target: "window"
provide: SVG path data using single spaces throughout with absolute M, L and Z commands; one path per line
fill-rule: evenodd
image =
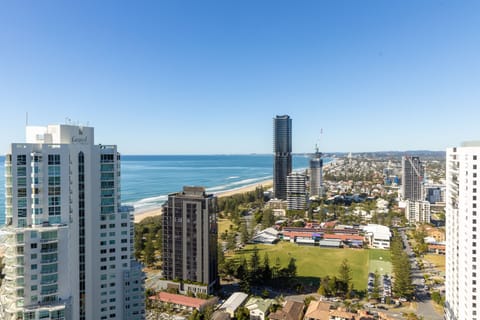
M 26 155 L 17 155 L 17 165 L 26 165 Z
M 60 165 L 60 155 L 58 154 L 49 154 L 48 157 L 48 165 Z

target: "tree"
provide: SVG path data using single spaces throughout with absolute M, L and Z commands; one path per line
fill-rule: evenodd
M 260 277 L 259 273 L 260 269 L 260 258 L 258 253 L 258 249 L 256 246 L 253 248 L 253 252 L 250 258 L 250 271 L 252 275 L 252 278 L 255 282 Z
M 188 320 L 201 320 L 201 316 L 197 309 L 194 309 L 193 311 L 188 318 Z
M 146 241 L 144 251 L 144 261 L 147 266 L 151 266 L 155 261 L 155 251 L 153 241 L 153 237 L 150 233 Z
M 275 260 L 275 264 L 272 269 L 272 278 L 275 279 L 280 277 L 280 273 L 281 267 L 280 258 L 277 256 Z
M 272 270 L 269 264 L 269 257 L 267 252 L 265 252 L 264 256 L 264 260 L 263 264 L 262 273 L 263 282 L 265 283 L 269 282 L 272 278 Z
M 344 259 L 341 264 L 339 268 L 339 280 L 341 288 L 340 289 L 343 293 L 347 293 L 350 283 L 352 279 L 351 273 L 351 269 L 348 262 L 348 259 Z
M 243 221 L 241 225 L 241 230 L 240 234 L 241 238 L 241 242 L 244 244 L 248 243 L 250 240 L 250 235 L 247 229 L 247 226 L 245 221 Z
M 264 229 L 272 226 L 275 222 L 275 217 L 273 213 L 273 210 L 269 208 L 265 209 L 264 208 L 262 219 L 262 228 L 264 228 Z
M 328 289 L 329 295 L 334 296 L 338 295 L 337 294 L 338 288 L 337 278 L 335 276 L 331 278 L 330 277 L 328 284 Z
M 235 312 L 235 318 L 238 320 L 249 320 L 250 315 L 249 313 L 249 309 L 248 309 L 244 307 L 239 307 Z
M 378 272 L 379 271 L 375 271 L 374 276 L 373 288 L 372 290 L 371 297 L 374 299 L 379 299 L 380 297 L 380 276 Z
M 291 257 L 289 263 L 287 267 L 287 276 L 291 278 L 295 278 L 297 274 L 297 269 L 296 262 L 295 258 Z
M 234 232 L 229 232 L 227 238 L 227 248 L 228 250 L 232 250 L 236 248 L 236 233 Z
M 213 306 L 211 304 L 204 309 L 202 313 L 203 319 L 204 320 L 211 320 L 214 312 Z

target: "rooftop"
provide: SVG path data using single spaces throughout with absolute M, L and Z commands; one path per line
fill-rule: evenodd
M 158 294 L 153 296 L 149 297 L 149 299 L 154 300 L 181 305 L 198 309 L 200 309 L 203 304 L 207 303 L 208 300 L 200 299 L 177 294 L 174 294 L 166 292 L 159 292 Z

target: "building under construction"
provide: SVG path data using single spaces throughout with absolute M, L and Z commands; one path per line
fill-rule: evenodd
M 402 159 L 402 199 L 407 200 L 417 201 L 424 200 L 423 183 L 424 178 L 425 174 L 425 169 L 424 164 L 420 161 L 419 157 L 403 156 Z

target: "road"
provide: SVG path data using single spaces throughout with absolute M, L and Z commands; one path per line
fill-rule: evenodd
M 414 285 L 415 289 L 415 296 L 417 304 L 417 315 L 424 317 L 425 319 L 438 320 L 443 319 L 443 315 L 436 312 L 434 308 L 434 303 L 431 299 L 429 295 L 427 290 L 425 290 L 424 273 L 419 269 L 415 259 L 415 255 L 412 249 L 409 244 L 406 236 L 404 230 L 400 230 L 403 242 L 405 246 L 405 250 L 409 257 L 411 265 L 412 284 Z

